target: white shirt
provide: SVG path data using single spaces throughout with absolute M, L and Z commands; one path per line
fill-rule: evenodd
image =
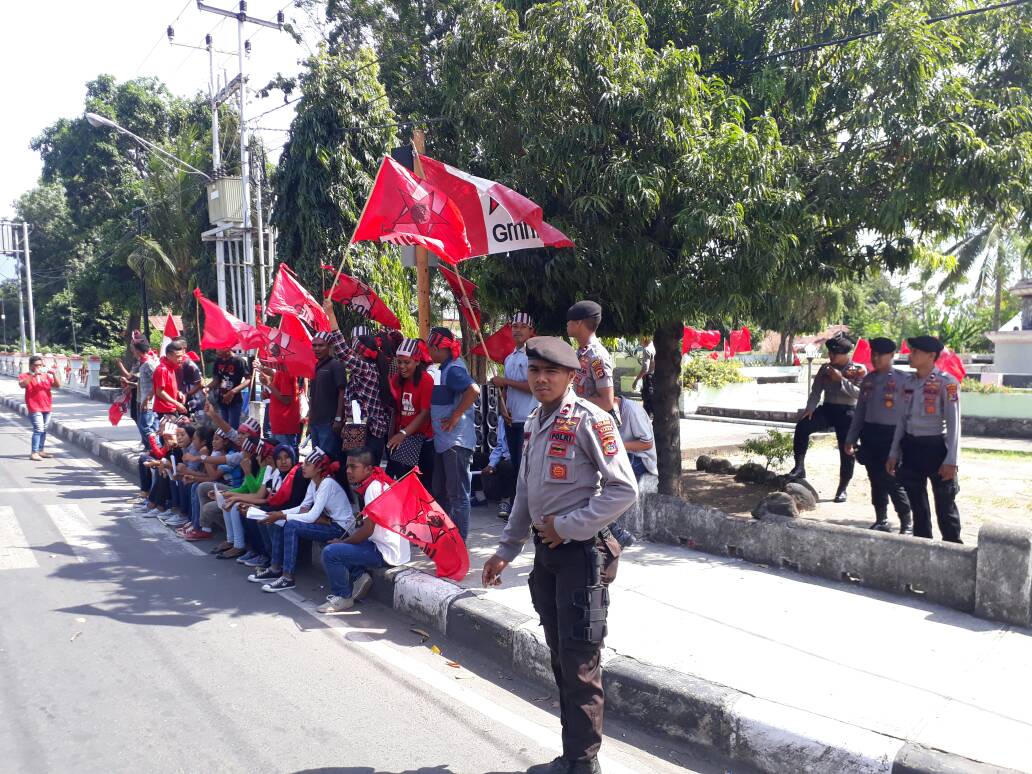
M 287 519 L 312 523 L 321 515 L 325 515 L 343 528 L 346 534 L 353 532 L 355 527 L 355 519 L 350 502 L 343 489 L 334 479 L 327 477 L 316 487 L 315 482 L 310 482 L 304 499 L 299 506 L 282 511 Z
M 266 467 L 262 483 L 262 486 L 266 488 L 267 494 L 271 496 L 277 491 L 282 483 L 283 477 L 282 473 L 275 464 Z
M 410 547 L 408 541 L 397 533 L 384 528 L 376 524 L 369 539 L 378 549 L 386 564 L 396 566 L 407 563 L 410 559 Z M 367 505 L 383 493 L 384 485 L 379 481 L 372 481 L 365 492 L 363 504 Z
M 506 391 L 506 403 L 513 422 L 518 423 L 524 423 L 531 412 L 538 406 L 538 402 L 529 391 L 525 391 L 514 387 L 509 387 Z M 528 382 L 528 359 L 525 344 L 506 357 L 504 364 L 504 377 L 513 381 Z

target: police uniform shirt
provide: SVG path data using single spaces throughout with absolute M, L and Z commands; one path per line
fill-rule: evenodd
M 654 344 L 651 342 L 643 348 L 642 355 L 642 369 L 645 373 L 645 375 L 654 375 L 655 367 L 655 362 L 656 352 Z
M 579 349 L 577 353 L 580 364 L 574 383 L 574 388 L 578 396 L 584 398 L 590 398 L 598 395 L 599 389 L 610 388 L 614 386 L 612 357 L 596 336 L 592 335 L 587 345 Z
M 512 421 L 516 423 L 523 423 L 538 404 L 538 402 L 530 392 L 512 387 L 507 387 L 505 401 Z M 528 382 L 528 359 L 525 345 L 516 349 L 504 361 L 504 374 L 505 378 L 513 381 Z
M 849 406 L 855 406 L 860 392 L 860 383 L 864 375 L 864 367 L 850 360 L 845 366 L 839 368 L 828 363 L 819 370 L 813 381 L 806 408 L 806 412 L 813 412 L 821 401 L 822 392 L 824 403 Z M 843 377 L 841 381 L 836 381 L 827 375 L 827 370 L 834 368 L 841 372 Z M 847 376 L 845 372 L 851 369 L 858 369 L 853 376 Z
M 856 444 L 865 423 L 890 426 L 896 426 L 900 411 L 898 394 L 908 374 L 898 369 L 892 368 L 885 373 L 874 371 L 866 375 L 861 382 L 855 411 L 850 429 L 846 439 L 846 444 Z
M 553 515 L 555 530 L 564 539 L 581 541 L 590 539 L 625 512 L 636 500 L 638 493 L 637 483 L 626 452 L 611 416 L 569 390 L 558 408 L 546 417 L 540 416 L 540 406 L 529 418 L 525 427 L 524 458 L 520 468 L 513 506 L 496 553 L 502 560 L 511 561 L 519 554 L 530 533 L 531 526 L 543 527 L 543 516 Z
M 953 376 L 935 367 L 924 380 L 915 373 L 908 375 L 902 383 L 901 412 L 894 436 L 890 456 L 899 461 L 902 440 L 904 435 L 919 437 L 935 437 L 945 435 L 947 453 L 943 464 L 958 465 L 960 438 L 960 426 L 959 381 Z

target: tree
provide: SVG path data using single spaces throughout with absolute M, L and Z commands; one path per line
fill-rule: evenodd
M 754 313 L 759 324 L 766 328 L 778 331 L 780 338 L 776 360 L 778 364 L 792 365 L 793 360 L 795 335 L 807 333 L 816 333 L 825 328 L 829 322 L 840 318 L 845 309 L 843 289 L 834 284 L 823 286 L 800 285 L 784 286 L 765 296 L 762 304 L 754 305 Z
M 975 279 L 972 294 L 976 300 L 980 298 L 987 287 L 991 286 L 993 293 L 993 313 L 991 322 L 992 330 L 999 330 L 1001 323 L 1001 313 L 1004 291 L 1008 283 L 1013 279 L 1015 271 L 1021 269 L 1021 257 L 1024 251 L 1021 240 L 1001 222 L 995 222 L 965 237 L 950 247 L 946 252 L 956 258 L 956 263 L 939 285 L 939 290 L 945 292 L 955 288 L 966 280 L 974 269 Z

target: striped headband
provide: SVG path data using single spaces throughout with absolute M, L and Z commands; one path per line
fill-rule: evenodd
M 396 356 L 409 357 L 419 362 L 428 363 L 432 362 L 425 342 L 421 339 L 404 339 L 396 351 Z
M 428 345 L 432 347 L 439 348 L 445 347 L 447 343 L 454 341 L 455 337 L 452 331 L 446 328 L 440 327 L 434 327 L 430 332 L 427 341 Z
M 238 429 L 239 433 L 253 437 L 257 437 L 260 436 L 261 430 L 261 426 L 259 422 L 253 418 L 250 417 L 241 423 Z
M 329 341 L 331 333 L 327 331 L 317 331 L 312 338 L 313 341 Z
M 217 428 L 214 434 L 219 437 L 226 438 L 224 439 L 230 440 L 230 436 L 228 432 L 227 432 L 221 428 Z
M 534 325 L 532 317 L 527 312 L 517 312 L 512 315 L 511 324 L 515 325 L 519 324 L 533 327 Z
M 365 335 L 369 335 L 370 332 L 367 326 L 363 325 L 359 325 L 352 328 L 351 334 L 352 338 L 356 338 Z

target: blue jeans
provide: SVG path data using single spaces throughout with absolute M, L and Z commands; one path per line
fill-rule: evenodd
M 238 505 L 233 505 L 228 512 L 224 510 L 224 523 L 227 542 L 231 542 L 235 549 L 243 549 L 245 545 L 245 539 L 242 518 Z
M 387 566 L 380 552 L 372 541 L 367 540 L 360 543 L 352 544 L 341 543 L 325 546 L 322 553 L 323 563 L 332 593 L 338 596 L 351 598 L 353 584 L 366 570 Z
M 469 528 L 471 480 L 470 467 L 473 451 L 460 446 L 455 446 L 446 451 L 437 453 L 434 466 L 433 491 L 434 498 L 443 506 L 465 541 Z
M 310 433 L 312 440 L 313 447 L 318 447 L 330 457 L 335 460 L 341 460 L 341 454 L 342 444 L 340 435 L 333 430 L 331 422 L 312 424 L 310 427 Z
M 156 433 L 158 430 L 158 419 L 157 415 L 154 411 L 141 409 L 139 413 L 138 424 L 139 429 L 143 443 L 147 446 L 147 438 L 150 433 Z
M 343 536 L 343 529 L 337 524 L 326 525 L 293 520 L 274 522 L 271 531 L 272 547 L 271 566 L 280 567 L 285 575 L 292 576 L 297 562 L 298 543 L 300 539 L 307 539 L 319 542 L 324 542 Z
M 223 420 L 227 422 L 234 430 L 239 427 L 243 405 L 242 401 L 229 405 L 224 404 L 220 401 L 218 405 L 219 413 Z
M 642 477 L 648 472 L 641 457 L 635 454 L 628 454 L 632 470 L 634 473 L 637 481 L 640 482 Z

